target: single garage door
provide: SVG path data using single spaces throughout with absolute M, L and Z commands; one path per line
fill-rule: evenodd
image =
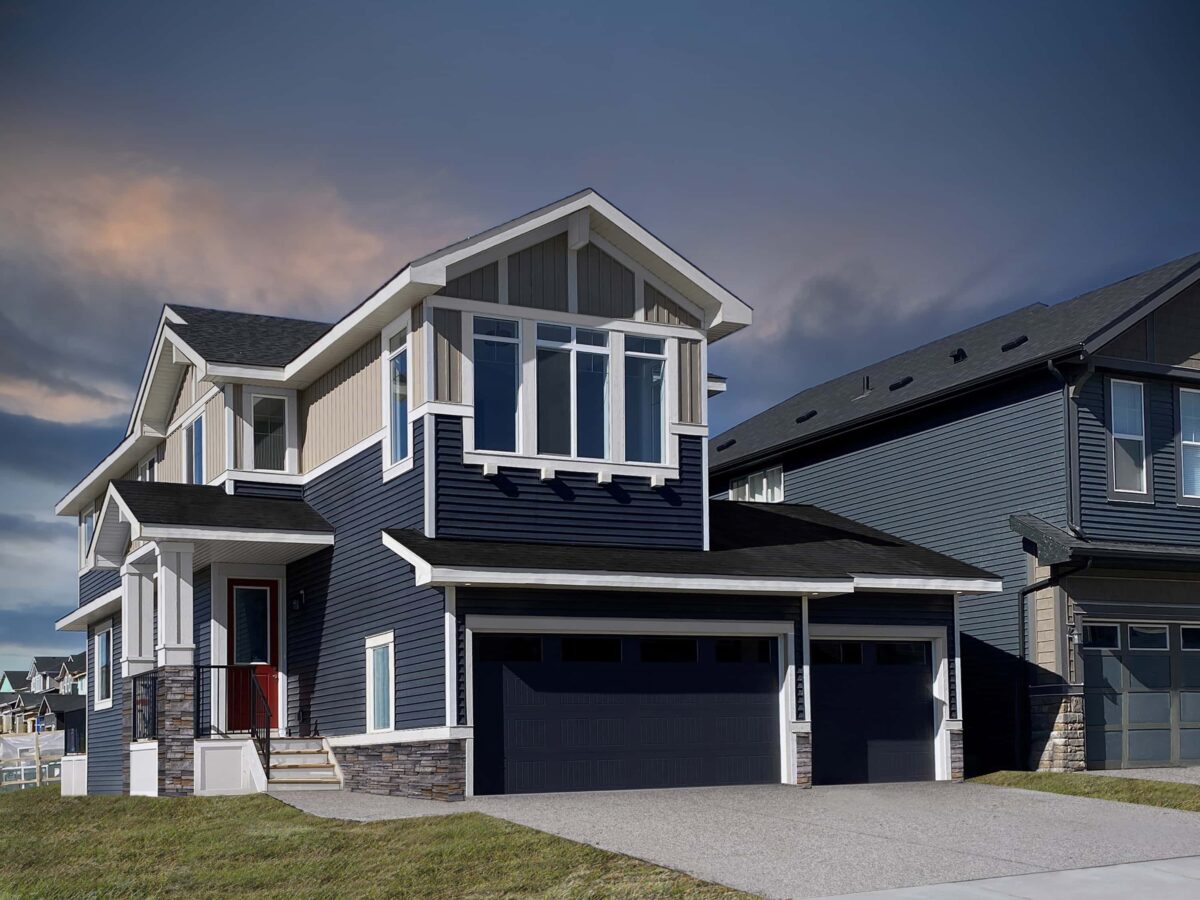
M 1114 768 L 1200 764 L 1200 626 L 1191 625 L 1088 622 L 1084 627 L 1082 655 L 1084 672 L 1086 738 L 1086 757 L 1089 768 Z
M 932 648 L 928 641 L 814 640 L 810 643 L 813 776 L 814 784 L 876 783 L 933 780 L 935 776 Z
M 677 637 L 673 636 L 476 634 L 473 638 L 474 788 L 477 794 L 598 790 L 780 782 L 778 640 L 764 637 Z

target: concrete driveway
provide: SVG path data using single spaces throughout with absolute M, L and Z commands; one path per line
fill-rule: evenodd
M 800 788 L 775 786 L 489 797 L 452 804 L 336 792 L 280 794 L 280 799 L 319 815 L 365 820 L 477 811 L 680 870 L 705 879 L 769 897 L 814 897 L 1199 855 L 1200 815 L 1111 802 L 978 785 L 936 784 Z

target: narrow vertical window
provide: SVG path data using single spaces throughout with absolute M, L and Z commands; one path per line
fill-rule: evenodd
M 95 688 L 95 708 L 101 708 L 112 705 L 112 630 L 110 626 L 95 633 L 94 644 L 94 654 L 97 673 Z
M 659 463 L 663 461 L 663 403 L 665 362 L 664 343 L 662 339 L 625 335 L 625 448 L 627 461 Z
M 520 380 L 519 326 L 516 321 L 475 316 L 474 323 L 473 359 L 475 406 L 475 449 L 508 452 L 517 452 L 518 399 Z
M 730 485 L 729 496 L 730 500 L 772 503 L 779 503 L 783 501 L 783 478 L 782 467 L 775 467 L 768 470 L 757 472 L 732 481 Z
M 1190 498 L 1200 498 L 1200 391 L 1188 389 L 1181 389 L 1179 394 L 1180 414 L 1180 468 L 1181 472 L 1180 483 L 1183 496 Z
M 1147 492 L 1143 384 L 1113 379 L 1110 383 L 1111 405 L 1111 429 L 1113 472 L 1113 487 L 1116 492 L 1143 494 Z
M 152 455 L 138 465 L 137 480 L 144 482 L 155 482 L 156 457 Z
M 408 425 L 408 357 L 406 347 L 406 334 L 402 332 L 391 337 L 389 341 L 389 376 L 390 418 L 389 416 L 391 462 L 396 463 L 406 458 L 409 454 Z
M 584 458 L 601 459 L 608 457 L 609 390 L 608 385 L 609 359 L 607 350 L 608 336 L 605 332 L 576 329 L 576 403 L 575 420 L 576 426 L 577 456 Z
M 286 401 L 283 397 L 261 396 L 253 398 L 252 407 L 253 447 L 253 469 L 268 471 L 284 471 L 286 467 L 287 438 L 286 433 Z
M 394 644 L 393 631 L 366 638 L 366 703 L 367 731 L 372 732 L 392 731 L 394 726 Z
M 185 429 L 186 455 L 186 470 L 185 474 L 186 482 L 192 484 L 204 484 L 204 455 L 203 416 L 201 416 Z
M 94 531 L 96 514 L 94 506 L 90 506 L 88 509 L 80 514 L 80 562 L 81 568 L 86 562 L 88 552 Z
M 604 332 L 542 322 L 537 327 L 537 430 L 538 453 L 596 459 L 606 458 L 608 451 L 608 335 Z
M 571 384 L 572 330 L 569 326 L 538 324 L 537 329 L 537 453 L 570 456 L 572 451 Z

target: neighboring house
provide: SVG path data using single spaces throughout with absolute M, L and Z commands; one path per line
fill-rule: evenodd
M 48 693 L 43 695 L 38 711 L 38 727 L 41 732 L 62 731 L 67 732 L 66 743 L 68 752 L 83 745 L 86 726 L 86 697 L 81 695 Z
M 313 784 L 446 799 L 485 793 L 774 782 L 961 778 L 957 595 L 1000 588 L 989 573 L 817 509 L 708 501 L 707 454 L 708 345 L 750 324 L 746 304 L 590 189 L 414 261 L 334 325 L 175 305 L 164 308 L 123 441 L 58 504 L 57 511 L 80 521 L 79 605 L 57 627 L 88 632 L 87 752 L 64 765 L 64 791 L 205 794 Z
M 0 734 L 12 733 L 15 730 L 13 721 L 17 698 L 17 693 L 12 691 L 0 690 Z
M 13 693 L 21 691 L 29 690 L 29 673 L 25 671 L 13 670 L 0 672 L 0 693 Z
M 1200 253 L 1051 307 L 1035 304 L 807 390 L 713 439 L 710 454 L 711 489 L 720 495 L 814 503 L 1003 575 L 1003 593 L 964 599 L 962 609 L 967 771 L 1013 766 L 1064 769 L 1200 764 L 1200 284 Z
M 86 695 L 87 674 L 85 653 L 70 657 L 64 661 L 60 669 L 57 680 L 59 694 Z
M 32 660 L 27 680 L 31 691 L 39 693 L 58 691 L 59 687 L 59 677 L 64 665 L 68 664 L 73 659 L 69 656 L 35 656 Z

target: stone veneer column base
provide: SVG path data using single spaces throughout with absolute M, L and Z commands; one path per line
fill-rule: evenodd
M 195 670 L 190 666 L 169 666 L 156 669 L 157 684 L 158 782 L 159 796 L 191 796 L 194 792 Z
M 950 747 L 950 780 L 954 782 L 962 782 L 964 778 L 964 740 L 962 731 L 949 731 Z
M 1033 694 L 1030 698 L 1030 768 L 1040 771 L 1065 772 L 1083 771 L 1086 767 L 1083 696 L 1076 694 Z
M 796 761 L 795 784 L 801 787 L 808 788 L 812 786 L 812 749 L 811 733 L 805 732 L 795 733 L 796 749 Z
M 344 787 L 352 791 L 444 801 L 460 801 L 465 799 L 466 783 L 466 741 L 461 739 L 452 740 L 351 746 L 333 746 L 332 750 L 342 771 Z

